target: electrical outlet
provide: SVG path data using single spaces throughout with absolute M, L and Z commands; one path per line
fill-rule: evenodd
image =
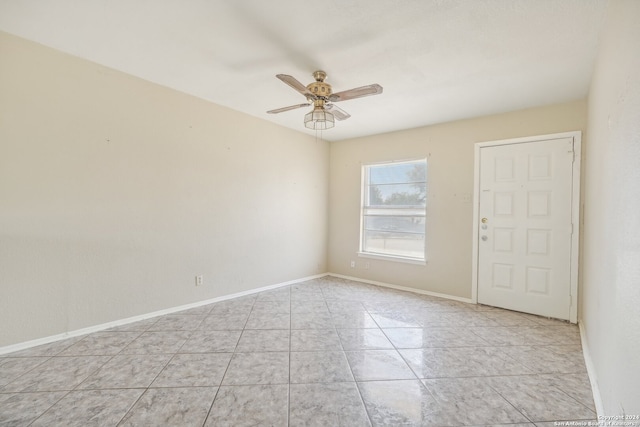
M 371 268 L 370 267 L 370 263 L 369 262 L 365 262 L 364 268 L 367 269 Z
M 350 263 L 351 268 L 355 268 L 356 264 L 356 262 L 352 260 Z
M 195 282 L 196 282 L 195 285 L 197 286 L 201 286 L 203 283 L 203 276 L 201 275 L 197 275 L 195 279 L 196 279 Z

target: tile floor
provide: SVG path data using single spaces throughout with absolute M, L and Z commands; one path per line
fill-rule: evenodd
M 456 426 L 469 425 L 552 426 L 554 421 L 594 421 L 596 416 L 576 326 L 545 318 L 388 289 L 332 277 L 323 278 L 222 302 L 1 356 L 0 361 L 0 426 L 137 426 L 233 426 L 256 425 L 291 426 L 354 426 L 385 425 Z

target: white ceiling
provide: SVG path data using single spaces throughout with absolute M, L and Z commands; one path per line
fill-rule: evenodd
M 606 10 L 606 0 L 328 0 L 322 1 L 293 0 L 0 0 L 0 30 L 11 33 L 107 66 L 312 135 L 303 125 L 304 108 L 269 116 L 267 110 L 304 102 L 304 97 L 274 77 L 279 73 L 292 75 L 305 84 L 313 81 L 311 73 L 318 68 L 326 71 L 335 92 L 374 83 L 384 86 L 384 94 L 338 103 L 353 116 L 322 135 L 327 140 L 338 140 L 584 98 L 587 94 L 601 28 Z

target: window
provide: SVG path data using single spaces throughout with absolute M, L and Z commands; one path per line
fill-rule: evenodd
M 392 257 L 401 259 L 421 261 L 425 261 L 425 225 L 426 203 L 426 159 L 418 160 L 365 165 L 362 170 L 363 176 L 360 254 L 365 255 Z

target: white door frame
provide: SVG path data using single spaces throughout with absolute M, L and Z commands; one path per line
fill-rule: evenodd
M 570 281 L 570 323 L 577 323 L 578 297 L 579 249 L 580 223 L 580 182 L 581 160 L 581 131 L 577 131 L 509 139 L 474 143 L 474 188 L 473 219 L 473 245 L 472 268 L 472 302 L 477 304 L 478 284 L 479 227 L 480 176 L 480 150 L 484 147 L 523 143 L 564 138 L 574 138 L 574 156 L 572 176 L 572 202 L 571 213 L 572 227 Z

